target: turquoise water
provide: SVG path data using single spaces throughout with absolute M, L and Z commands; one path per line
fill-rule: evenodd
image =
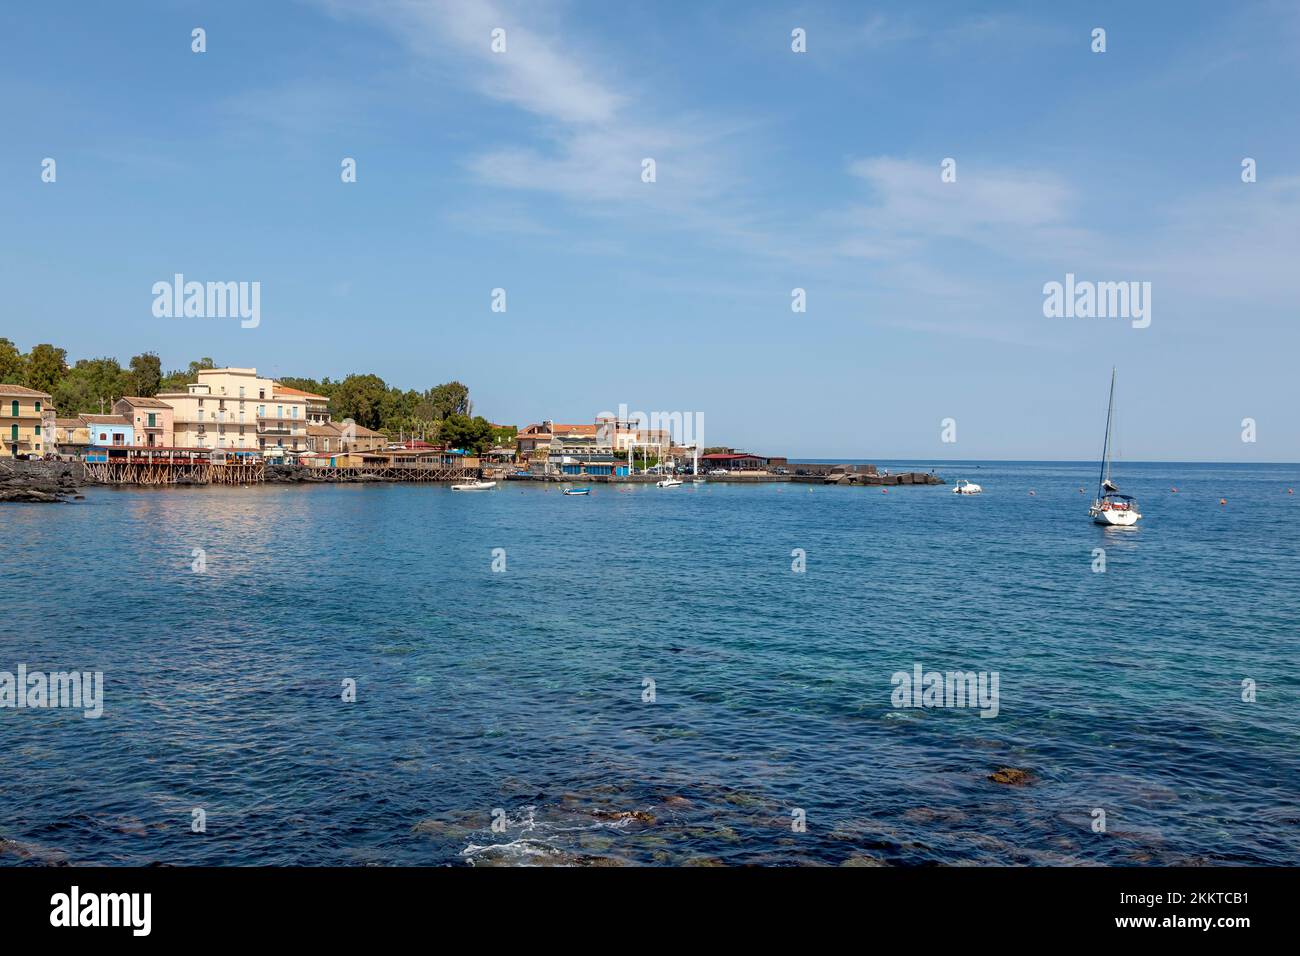
M 2 508 L 0 670 L 103 670 L 105 716 L 91 721 L 70 710 L 0 710 L 0 862 L 237 864 L 702 863 L 1295 864 L 1300 861 L 1300 664 L 1300 499 L 1300 465 L 1126 465 L 1121 487 L 1139 496 L 1145 518 L 1136 530 L 1101 530 L 1086 519 L 1093 464 L 938 463 L 940 475 L 981 482 L 985 495 L 958 499 L 948 487 L 850 488 L 799 485 L 595 488 L 587 498 L 514 482 L 476 495 L 404 485 L 88 491 L 85 502 Z M 892 673 L 928 669 L 998 672 L 998 716 L 966 708 L 894 709 Z M 999 767 L 1029 772 L 1022 787 L 989 781 Z M 792 573 L 792 549 L 806 551 L 806 573 Z M 1106 549 L 1106 573 L 1093 573 L 1094 548 Z M 196 807 L 206 812 L 206 833 L 191 832 Z M 356 702 L 341 700 L 344 679 L 356 680 Z M 505 548 L 505 572 L 493 572 L 493 548 Z M 1256 701 L 1241 700 L 1245 678 L 1257 684 Z M 193 572 L 194 548 L 205 551 L 206 572 Z M 1106 811 L 1106 833 L 1093 832 L 1096 808 Z

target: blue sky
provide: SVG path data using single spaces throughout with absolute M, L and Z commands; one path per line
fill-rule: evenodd
M 1295 394 L 1300 253 L 1300 7 L 1292 3 L 869 4 L 396 2 L 275 2 L 6 5 L 0 15 L 1 332 L 22 347 L 53 340 L 76 358 L 158 351 L 168 369 L 202 356 L 276 375 L 339 376 L 369 370 L 404 388 L 464 380 L 479 412 L 497 422 L 587 421 L 604 409 L 703 412 L 706 440 L 773 454 L 867 458 L 1094 458 L 1099 449 L 1110 366 L 1120 367 L 1120 452 L 1133 459 L 1300 460 Z M 260 281 L 263 319 L 255 330 L 231 320 L 154 318 L 151 285 L 179 272 L 199 281 Z M 1070 272 L 1085 280 L 1151 282 L 1151 326 L 1139 330 L 1123 319 L 1045 318 L 1042 288 Z M 340 182 L 342 158 L 357 159 L 358 183 Z M 792 28 L 807 30 L 807 54 L 790 51 Z M 207 30 L 207 53 L 190 52 L 192 28 Z M 40 182 L 42 158 L 57 160 L 57 183 Z M 507 53 L 490 52 L 492 28 L 506 29 Z M 1258 182 L 1241 182 L 1242 158 L 1257 160 Z M 939 181 L 943 158 L 957 160 L 957 182 Z M 508 311 L 489 311 L 492 289 L 506 289 Z M 793 288 L 807 289 L 807 313 L 791 312 Z M 1090 51 L 1092 28 L 1106 29 L 1107 52 Z M 641 182 L 642 158 L 656 159 L 657 182 Z M 1257 442 L 1240 441 L 1244 417 L 1257 420 Z M 941 442 L 941 421 L 956 419 L 956 443 Z

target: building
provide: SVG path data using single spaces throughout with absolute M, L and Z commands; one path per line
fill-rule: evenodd
M 134 445 L 152 447 L 174 447 L 174 408 L 166 402 L 156 398 L 138 397 L 123 397 L 114 404 L 113 409 L 115 414 L 128 418 L 133 424 Z
M 698 458 L 701 471 L 707 471 L 715 469 L 725 469 L 729 471 L 765 471 L 770 463 L 767 458 L 742 452 L 728 452 L 702 455 Z
M 317 453 L 360 452 L 374 451 L 383 449 L 387 443 L 386 437 L 381 433 L 350 422 L 330 422 L 309 424 L 307 428 L 307 447 L 309 451 Z
M 552 427 L 553 422 L 545 421 L 540 423 L 527 426 L 517 431 L 516 446 L 519 456 L 526 459 L 539 449 L 545 450 L 549 448 L 553 438 Z
M 134 426 L 130 419 L 122 415 L 83 414 L 80 419 L 87 427 L 88 447 L 124 447 L 134 445 Z
M 299 455 L 299 463 L 307 467 L 318 468 L 353 468 L 366 464 L 361 453 L 333 452 L 308 452 Z
M 670 430 L 649 428 L 635 420 L 621 420 L 615 417 L 605 416 L 596 418 L 596 425 L 602 436 L 602 443 L 608 443 L 616 454 L 625 455 L 630 448 L 643 448 L 654 447 L 666 450 L 672 446 L 673 440 Z
M 271 459 L 307 450 L 308 406 L 306 393 L 280 387 L 273 380 L 258 376 L 254 368 L 225 368 L 198 371 L 198 381 L 189 385 L 185 392 L 160 393 L 157 398 L 174 408 L 175 444 L 180 447 L 245 449 L 259 451 Z
M 83 417 L 73 418 L 55 418 L 50 432 L 55 454 L 79 456 L 85 453 L 90 444 L 90 429 Z
M 273 392 L 275 396 L 282 397 L 287 401 L 291 398 L 301 398 L 305 403 L 305 411 L 306 419 L 309 424 L 321 424 L 330 422 L 329 399 L 327 397 L 275 383 Z
M 11 457 L 21 455 L 43 455 L 52 451 L 47 446 L 44 421 L 44 409 L 50 404 L 51 396 L 47 393 L 17 385 L 0 385 L 0 454 Z

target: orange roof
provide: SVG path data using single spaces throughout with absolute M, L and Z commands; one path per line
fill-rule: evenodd
M 598 429 L 598 425 L 577 425 L 555 424 L 551 427 L 554 433 L 581 434 L 586 434 L 595 435 Z
M 286 386 L 281 385 L 278 383 L 273 383 L 273 393 L 277 395 L 299 396 L 324 401 L 328 401 L 328 397 Z

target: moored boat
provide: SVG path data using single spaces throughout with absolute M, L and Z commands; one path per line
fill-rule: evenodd
M 457 484 L 452 484 L 451 489 L 455 491 L 477 491 L 494 489 L 496 485 L 496 481 L 486 482 L 479 480 L 473 482 Z
M 982 487 L 965 479 L 960 479 L 956 484 L 952 491 L 953 494 L 962 495 L 977 495 L 982 493 Z
M 1132 496 L 1120 493 L 1111 476 L 1111 452 L 1116 372 L 1113 367 L 1102 461 L 1097 495 L 1088 512 L 1096 524 L 1111 527 L 1133 527 L 1141 517 L 1136 499 Z

